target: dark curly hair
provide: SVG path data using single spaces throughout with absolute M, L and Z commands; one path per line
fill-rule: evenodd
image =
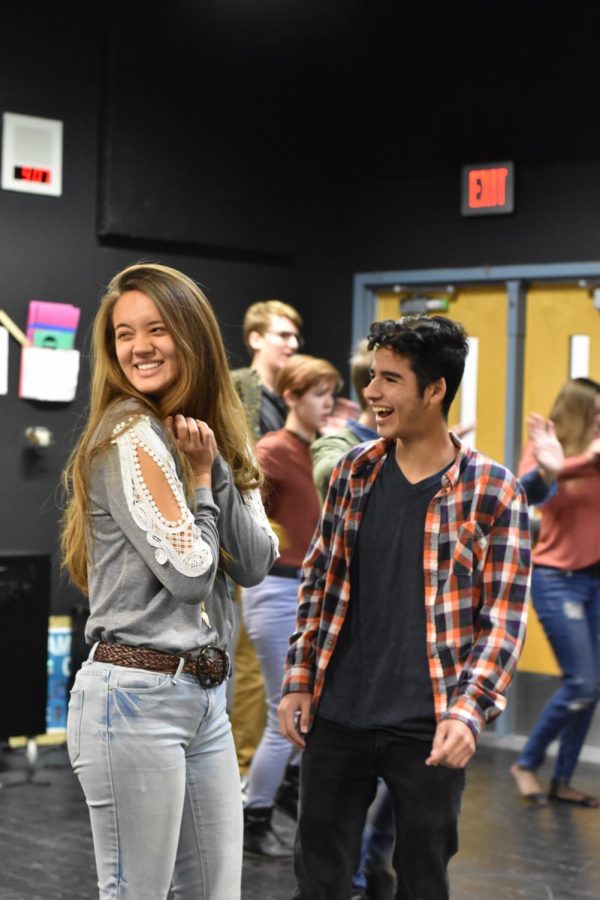
M 382 348 L 389 349 L 408 359 L 410 366 L 416 377 L 420 396 L 423 396 L 426 386 L 443 377 L 447 386 L 442 408 L 443 413 L 446 418 L 462 378 L 468 349 L 467 335 L 462 325 L 443 316 L 431 316 L 423 314 L 405 315 L 398 320 L 386 320 L 372 323 L 368 335 L 368 346 L 370 350 Z

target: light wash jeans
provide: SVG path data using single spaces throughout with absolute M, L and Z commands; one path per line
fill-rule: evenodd
M 297 753 L 289 742 L 281 736 L 279 729 L 278 714 L 285 660 L 289 644 L 289 639 L 295 628 L 298 589 L 301 579 L 269 575 L 258 585 L 244 590 L 242 611 L 245 624 L 256 651 L 264 677 L 267 711 L 267 720 L 264 732 L 250 769 L 247 808 L 264 808 L 272 806 L 277 789 L 283 777 L 287 765 Z
M 100 900 L 166 900 L 170 887 L 176 900 L 239 900 L 241 891 L 242 811 L 237 762 L 226 706 L 226 683 L 205 690 L 193 675 L 181 675 L 177 680 L 171 675 L 89 661 L 77 673 L 69 704 L 67 737 L 70 760 L 83 788 L 90 814 L 97 867 Z
M 548 567 L 534 566 L 531 586 L 533 603 L 562 671 L 562 684 L 547 703 L 518 760 L 520 767 L 531 770 L 537 770 L 544 760 L 547 747 L 557 737 L 561 740 L 553 777 L 568 784 L 576 766 L 582 746 L 590 726 L 599 694 L 600 670 L 600 574 L 591 574 L 584 570 L 570 572 Z

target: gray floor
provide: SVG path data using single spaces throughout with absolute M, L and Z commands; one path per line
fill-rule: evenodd
M 551 805 L 545 808 L 530 808 L 515 796 L 508 769 L 516 754 L 483 744 L 470 767 L 461 821 L 461 849 L 450 869 L 453 900 L 579 900 L 600 898 L 600 811 Z M 25 775 L 24 751 L 13 751 L 0 755 L 0 885 L 0 900 L 97 900 L 91 839 L 85 804 L 77 783 L 69 769 L 64 748 L 41 750 L 33 784 L 13 784 Z M 267 864 L 249 859 L 244 866 L 242 900 L 291 900 L 293 877 L 289 862 Z M 581 763 L 578 771 L 577 786 L 600 796 L 600 766 Z M 291 834 L 292 824 L 287 819 L 278 819 L 279 826 Z

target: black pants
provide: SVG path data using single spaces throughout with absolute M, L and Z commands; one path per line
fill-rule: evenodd
M 362 731 L 346 728 L 317 717 L 302 757 L 300 788 L 300 810 L 295 852 L 295 869 L 298 886 L 293 900 L 349 900 L 352 876 L 359 863 L 362 832 L 368 808 L 376 792 L 378 776 L 382 777 L 389 789 L 393 804 L 396 827 L 394 866 L 397 876 L 396 900 L 445 900 L 449 897 L 447 864 L 457 850 L 457 823 L 465 777 L 464 770 L 424 766 L 432 742 L 400 737 L 384 730 Z

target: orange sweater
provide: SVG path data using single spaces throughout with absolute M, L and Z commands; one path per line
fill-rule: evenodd
M 541 506 L 541 525 L 539 537 L 533 552 L 532 558 L 535 565 L 550 566 L 569 571 L 584 568 L 600 561 L 600 469 L 583 456 L 566 458 L 557 483 L 557 494 Z M 519 476 L 538 467 L 531 443 L 525 447 L 519 466 Z

